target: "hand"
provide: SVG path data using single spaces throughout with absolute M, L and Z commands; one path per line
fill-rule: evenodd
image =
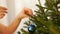
M 26 14 L 28 14 L 32 16 L 33 14 L 31 9 L 24 7 L 26 8 L 22 8 L 24 9 L 19 13 L 18 17 L 19 15 L 21 18 L 21 19 L 26 17 L 30 17 Z
M 4 14 L 8 12 L 6 11 L 7 9 L 7 8 L 0 6 L 0 19 L 4 17 L 6 15 Z

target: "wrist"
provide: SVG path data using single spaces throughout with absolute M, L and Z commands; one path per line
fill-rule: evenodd
M 18 19 L 22 20 L 23 19 L 22 16 L 18 15 L 18 17 L 17 15 Z

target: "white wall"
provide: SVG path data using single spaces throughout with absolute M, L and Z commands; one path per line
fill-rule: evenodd
M 8 18 L 9 24 L 15 17 L 15 1 L 13 0 L 6 0 L 7 5 L 8 9 Z

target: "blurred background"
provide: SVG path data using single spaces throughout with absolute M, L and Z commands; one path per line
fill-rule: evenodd
M 34 5 L 37 4 L 37 0 L 0 0 L 0 6 L 3 6 L 9 9 L 6 11 L 8 11 L 8 15 L 7 13 L 6 16 L 2 19 L 0 19 L 0 21 L 3 25 L 8 26 L 10 23 L 18 14 L 23 8 L 24 7 L 25 7 L 29 8 L 33 10 L 33 14 L 35 9 L 36 10 L 37 7 Z M 20 31 L 20 29 L 25 25 L 23 24 L 25 20 L 26 22 L 28 19 L 29 18 L 24 18 L 26 19 L 23 19 L 17 29 L 14 33 L 15 34 L 17 34 L 18 31 Z M 44 0 L 41 0 L 42 6 L 44 4 Z

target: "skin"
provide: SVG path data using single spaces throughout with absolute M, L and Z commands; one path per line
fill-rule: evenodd
M 22 10 L 16 17 L 12 22 L 13 23 L 8 26 L 5 26 L 0 23 L 0 34 L 13 34 L 13 33 L 17 28 L 22 19 L 26 17 L 30 17 L 29 16 L 25 14 L 28 14 L 32 16 L 33 14 L 31 9 L 24 7 Z M 5 14 L 9 13 L 7 11 L 7 8 L 0 6 L 0 19 L 2 19 L 5 15 Z

